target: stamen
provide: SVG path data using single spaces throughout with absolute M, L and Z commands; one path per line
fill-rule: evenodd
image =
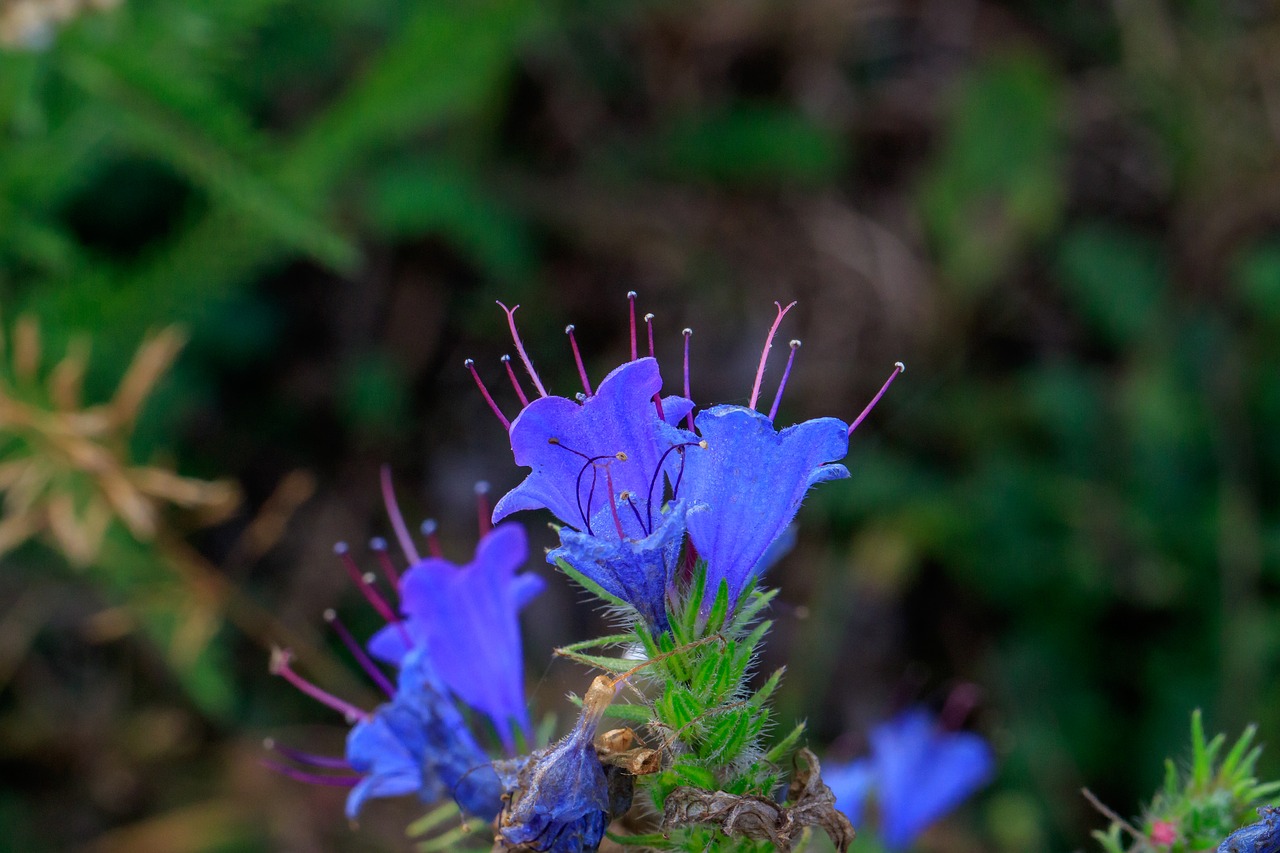
M 347 544 L 342 541 L 334 545 L 334 552 L 339 558 L 345 570 L 373 608 L 389 623 L 398 623 L 397 619 L 389 605 L 371 584 L 374 576 L 370 574 L 362 574 L 350 553 Z
M 785 315 L 797 302 L 793 301 L 784 308 L 779 302 L 775 302 L 778 313 L 769 331 L 762 353 L 749 402 L 749 408 L 755 409 L 766 364 L 767 358 L 780 323 Z
M 486 481 L 478 481 L 474 487 L 477 500 L 477 507 L 480 537 L 486 536 L 492 528 L 491 513 L 488 498 L 488 493 L 491 485 Z
M 528 405 L 529 401 L 511 365 L 511 359 L 510 355 L 504 354 L 500 360 L 503 364 L 505 368 L 511 383 L 523 407 Z
M 443 553 L 438 538 L 437 533 L 438 525 L 434 519 L 425 519 L 420 526 L 420 531 L 426 539 L 429 553 L 433 558 L 443 558 Z
M 654 394 L 653 401 L 658 417 L 665 422 L 665 419 L 660 392 Z
M 487 388 L 479 376 L 473 359 L 468 358 L 464 362 L 464 367 L 470 371 L 476 384 L 485 400 L 506 430 L 510 431 L 510 421 L 502 412 L 494 401 Z
M 575 326 L 571 324 L 565 327 L 565 332 L 570 341 L 576 365 L 587 396 L 591 396 L 593 392 L 589 382 L 576 340 L 575 333 Z
M 691 336 L 694 331 L 690 328 L 685 328 L 682 332 L 684 339 L 683 380 L 683 392 L 686 399 L 692 400 L 690 389 L 689 350 L 689 344 Z M 694 419 L 692 407 L 686 417 L 686 419 L 689 431 L 694 431 Z
M 412 540 L 397 502 L 393 486 L 391 469 L 389 465 L 383 465 L 381 469 L 381 482 L 384 504 L 399 543 L 406 558 L 410 564 L 417 563 L 420 558 Z M 398 579 L 392 585 L 398 590 Z
M 782 378 L 780 382 L 768 415 L 768 419 L 772 422 L 776 415 L 782 395 L 791 371 L 797 350 L 801 347 L 801 340 L 795 339 L 790 342 L 790 352 Z
M 641 516 L 630 492 L 623 492 L 619 497 L 629 505 L 637 521 L 646 534 L 652 533 L 652 531 Z
M 507 315 L 509 327 L 518 353 L 532 381 L 542 397 L 548 396 L 547 392 L 541 382 L 524 347 L 517 330 L 514 319 L 514 313 L 521 305 L 517 305 L 509 309 L 501 301 L 497 303 Z
M 375 664 L 345 626 L 338 618 L 336 612 L 332 609 L 327 609 L 323 615 L 325 621 L 331 625 L 357 662 L 370 678 L 385 692 L 388 697 L 394 697 L 395 689 L 386 676 Z
M 635 310 L 635 301 L 638 294 L 634 291 L 628 291 L 627 296 L 629 303 L 630 331 L 630 344 L 631 360 L 634 361 L 638 358 Z
M 262 760 L 262 765 L 276 773 L 303 783 L 323 786 L 347 788 L 353 788 L 364 778 L 358 775 L 344 776 L 338 776 L 308 773 L 274 761 Z
M 338 698 L 308 681 L 292 670 L 290 652 L 277 648 L 272 649 L 269 669 L 271 674 L 281 676 L 298 690 L 311 698 L 340 713 L 349 721 L 366 720 L 371 716 L 361 709 Z
M 400 588 L 400 577 L 390 557 L 386 540 L 381 537 L 375 537 L 370 540 L 369 547 L 375 554 L 384 575 L 393 589 L 398 593 Z
M 680 480 L 683 474 L 683 448 L 695 446 L 706 448 L 705 440 L 700 442 L 690 442 L 673 445 L 666 450 L 660 458 L 650 482 L 646 497 L 649 520 L 649 531 L 652 532 L 652 518 L 653 492 L 664 468 L 666 459 L 672 452 L 680 450 L 682 458 L 681 471 L 673 488 L 673 500 L 676 495 Z
M 263 742 L 263 748 L 271 752 L 275 752 L 296 763 L 314 767 L 339 770 L 352 770 L 351 765 L 346 759 L 309 753 L 279 744 L 272 738 L 266 738 Z
M 653 313 L 649 313 L 644 316 L 644 320 L 647 327 L 647 331 L 649 354 L 650 357 L 655 357 L 654 335 L 653 322 L 655 316 Z
M 610 467 L 606 466 L 605 469 L 606 482 L 609 493 L 608 502 L 616 529 L 620 540 L 626 539 L 618 514 L 615 500 L 614 499 L 614 488 L 612 483 Z
M 901 362 L 896 362 L 893 371 L 880 390 L 867 405 L 862 412 L 853 422 L 848 429 L 849 436 L 866 417 L 884 395 L 897 376 L 905 371 L 905 365 Z

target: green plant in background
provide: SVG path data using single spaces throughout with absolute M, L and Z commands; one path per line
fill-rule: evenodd
M 1261 783 L 1256 777 L 1256 766 L 1263 749 L 1252 744 L 1256 729 L 1250 725 L 1223 755 L 1227 742 L 1223 733 L 1206 742 L 1201 714 L 1199 709 L 1192 714 L 1190 765 L 1181 770 L 1172 759 L 1166 759 L 1164 786 L 1145 808 L 1136 826 L 1104 809 L 1113 819 L 1107 831 L 1096 831 L 1094 835 L 1106 853 L 1189 853 L 1216 848 L 1243 824 L 1251 823 L 1259 806 L 1269 803 L 1280 793 L 1280 781 Z

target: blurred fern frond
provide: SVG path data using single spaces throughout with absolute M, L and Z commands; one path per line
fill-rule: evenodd
M 184 335 L 173 326 L 145 339 L 108 402 L 86 406 L 81 391 L 90 349 L 84 339 L 70 344 L 64 357 L 46 371 L 40 370 L 43 357 L 39 324 L 25 316 L 14 324 L 6 358 L 0 360 L 0 541 L 1 554 L 34 537 L 44 535 L 73 566 L 88 566 L 98 555 L 109 524 L 116 519 L 138 540 L 148 541 L 157 534 L 162 506 L 169 504 L 196 512 L 206 522 L 225 516 L 238 502 L 238 490 L 228 481 L 206 481 L 185 477 L 161 466 L 136 464 L 130 457 L 130 438 L 140 410 L 160 378 L 166 373 L 184 342 Z

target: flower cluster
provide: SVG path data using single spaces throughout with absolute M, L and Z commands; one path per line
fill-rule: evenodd
M 756 410 L 768 355 L 781 321 L 792 305 L 781 307 L 765 342 L 748 405 L 717 405 L 697 411 L 689 392 L 688 329 L 684 330 L 683 396 L 662 396 L 662 375 L 653 352 L 652 315 L 646 315 L 650 355 L 641 358 L 636 345 L 635 294 L 631 292 L 631 359 L 608 374 L 593 390 L 570 326 L 567 330 L 584 391 L 572 398 L 548 394 L 529 357 L 515 325 L 515 308 L 504 307 L 515 348 L 539 396 L 530 402 L 507 357 L 502 360 L 523 408 L 512 421 L 502 413 L 470 359 L 466 364 L 499 420 L 507 427 L 516 464 L 532 469 L 525 480 L 495 504 L 494 522 L 520 510 L 549 509 L 561 523 L 561 546 L 548 554 L 549 562 L 564 564 L 630 607 L 653 632 L 669 629 L 668 606 L 680 592 L 681 569 L 697 560 L 705 564 L 708 609 L 716 594 L 726 594 L 730 611 L 771 562 L 808 489 L 821 482 L 850 476 L 843 464 L 849 436 L 903 368 L 900 362 L 868 408 L 850 424 L 833 417 L 815 418 L 778 431 L 773 421 L 800 342 L 792 340 L 790 356 L 768 415 Z
M 490 821 L 501 811 L 503 789 L 491 759 L 467 725 L 459 704 L 488 716 L 507 754 L 514 754 L 517 731 L 528 741 L 530 724 L 524 698 L 522 651 L 517 615 L 541 590 L 544 582 L 535 575 L 516 573 L 527 559 L 527 543 L 522 527 L 506 523 L 483 532 L 472 560 L 461 567 L 442 557 L 432 522 L 423 523 L 430 554 L 421 557 L 398 509 L 387 470 L 383 471 L 383 489 L 387 510 L 408 567 L 402 576 L 396 571 L 385 539 L 371 542 L 387 583 L 398 595 L 398 613 L 378 589 L 373 573 L 361 573 L 345 543 L 334 548 L 352 580 L 387 623 L 363 648 L 330 610 L 325 616 L 361 667 L 387 695 L 388 701 L 367 713 L 308 682 L 294 671 L 289 653 L 276 651 L 271 669 L 310 696 L 336 710 L 352 723 L 344 759 L 325 758 L 271 745 L 293 764 L 274 764 L 275 769 L 303 781 L 352 787 L 347 802 L 347 814 L 353 821 L 369 798 L 416 794 L 425 802 L 453 800 L 464 812 Z M 394 684 L 378 662 L 396 669 Z

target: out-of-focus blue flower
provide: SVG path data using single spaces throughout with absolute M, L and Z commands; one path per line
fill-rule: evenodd
M 1260 820 L 1233 832 L 1217 847 L 1217 853 L 1280 853 L 1280 808 L 1265 806 L 1258 809 Z
M 524 529 L 513 523 L 492 528 L 478 543 L 474 559 L 462 567 L 438 556 L 421 559 L 408 569 L 400 581 L 400 608 L 406 620 L 383 628 L 370 642 L 370 651 L 379 658 L 396 663 L 406 651 L 407 642 L 424 646 L 441 681 L 454 695 L 491 718 L 508 752 L 514 748 L 514 725 L 529 733 L 529 720 L 524 697 L 522 647 L 517 614 L 543 588 L 545 582 L 536 575 L 515 573 L 527 558 L 528 550 Z
M 843 764 L 825 763 L 823 778 L 836 797 L 838 807 L 856 827 L 864 826 L 866 801 L 872 796 L 878 806 L 880 837 L 890 850 L 905 850 L 931 824 L 946 814 L 988 781 L 994 772 L 994 755 L 985 741 L 971 733 L 941 731 L 930 713 L 916 707 L 876 727 L 871 734 L 871 757 Z
M 835 463 L 848 453 L 848 425 L 836 418 L 818 418 L 777 431 L 768 417 L 747 407 L 720 405 L 701 412 L 694 421 L 702 439 L 701 445 L 687 448 L 680 498 L 688 504 L 687 519 L 689 536 L 700 557 L 707 562 L 707 589 L 713 593 L 722 582 L 727 583 L 731 609 L 748 582 L 767 566 L 766 555 L 793 520 L 808 489 L 817 483 L 850 476 L 846 467 Z
M 547 556 L 550 562 L 562 559 L 616 597 L 628 602 L 655 630 L 666 630 L 665 596 L 677 564 L 684 531 L 682 511 L 678 505 L 662 506 L 668 479 L 677 481 L 682 461 L 679 451 L 689 436 L 667 424 L 687 415 L 693 405 L 683 398 L 665 397 L 660 418 L 655 400 L 662 385 L 656 360 L 645 357 L 618 367 L 601 382 L 595 394 L 579 402 L 552 395 L 532 401 L 511 424 L 510 435 L 516 463 L 533 469 L 523 482 L 497 502 L 494 513 L 495 522 L 518 510 L 549 508 L 566 526 L 561 529 L 561 546 Z
M 602 675 L 595 680 L 584 699 L 582 712 L 572 732 L 556 743 L 524 759 L 499 763 L 499 771 L 509 799 L 498 822 L 498 846 L 503 849 L 531 850 L 546 853 L 580 853 L 597 850 L 605 830 L 613 818 L 609 788 L 604 769 L 594 747 L 594 738 L 601 718 L 613 696 L 614 683 Z
M 351 768 L 363 777 L 349 793 L 346 810 L 349 819 L 356 819 L 366 799 L 416 793 L 425 803 L 453 798 L 465 812 L 489 820 L 500 811 L 502 789 L 490 759 L 471 736 L 462 717 L 431 668 L 430 660 L 425 650 L 417 648 L 404 658 L 395 696 L 353 727 L 348 736 L 346 758 Z

